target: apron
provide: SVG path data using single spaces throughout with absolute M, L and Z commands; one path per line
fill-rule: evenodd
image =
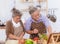
M 32 22 L 31 25 L 31 30 L 37 29 L 39 32 L 39 34 L 43 34 L 48 32 L 46 32 L 46 27 L 43 22 L 39 22 L 39 23 Z M 38 34 L 38 33 L 36 34 L 31 34 L 30 38 L 33 39 L 35 37 L 39 37 Z
M 23 31 L 23 29 L 20 25 L 19 27 L 14 27 L 14 35 L 17 35 L 15 36 L 19 37 Z
M 22 26 L 16 27 L 13 26 L 14 30 L 14 35 L 18 37 L 19 37 L 23 31 L 23 27 Z M 8 38 L 8 40 L 16 40 L 14 39 Z

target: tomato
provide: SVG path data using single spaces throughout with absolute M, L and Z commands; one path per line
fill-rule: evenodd
M 40 39 L 37 37 L 36 37 L 32 40 L 37 41 Z

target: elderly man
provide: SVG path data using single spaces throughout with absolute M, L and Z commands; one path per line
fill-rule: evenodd
M 22 40 L 24 34 L 24 30 L 22 25 L 21 18 L 22 15 L 20 11 L 14 8 L 12 11 L 13 15 L 12 14 L 12 19 L 8 21 L 7 20 L 6 27 L 7 40 Z
M 31 16 L 30 19 L 29 17 L 25 24 L 25 28 L 27 33 L 31 34 L 35 34 L 39 33 L 42 34 L 46 34 L 49 36 L 52 32 L 52 30 L 50 24 L 48 20 L 45 16 L 41 15 L 39 10 L 35 7 L 31 7 L 33 8 L 30 8 L 29 12 Z M 47 33 L 47 32 L 48 32 L 49 33 Z

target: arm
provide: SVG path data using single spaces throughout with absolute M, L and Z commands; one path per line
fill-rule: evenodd
M 48 38 L 49 36 L 52 32 L 52 30 L 51 26 L 48 26 L 47 28 L 48 34 Z
M 31 24 L 31 22 L 29 18 L 25 23 L 24 28 L 25 26 L 25 31 L 30 34 L 34 33 L 32 32 L 34 31 L 30 30 Z
M 37 34 L 38 32 L 38 30 L 36 29 L 32 30 L 31 32 L 31 30 L 26 32 L 30 33 L 28 34 Z
M 33 31 L 29 30 L 25 32 L 28 32 L 26 33 L 33 34 Z
M 19 40 L 20 38 L 10 33 L 8 36 L 10 39 L 14 39 Z
M 22 32 L 20 36 L 21 37 L 18 37 L 12 34 L 9 34 L 9 38 L 19 40 L 23 38 L 24 32 Z
M 24 35 L 24 32 L 22 32 L 19 38 L 22 39 Z
M 49 21 L 47 17 L 44 16 L 43 19 L 43 21 L 47 29 L 48 34 L 47 32 L 48 37 L 52 32 L 52 29 Z

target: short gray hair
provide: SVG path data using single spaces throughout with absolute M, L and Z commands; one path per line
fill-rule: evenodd
M 13 8 L 12 11 L 12 17 L 19 16 L 21 17 L 22 15 L 21 11 L 20 11 L 15 8 Z
M 29 13 L 31 14 L 37 10 L 39 10 L 35 7 L 31 7 L 30 9 L 29 7 Z

